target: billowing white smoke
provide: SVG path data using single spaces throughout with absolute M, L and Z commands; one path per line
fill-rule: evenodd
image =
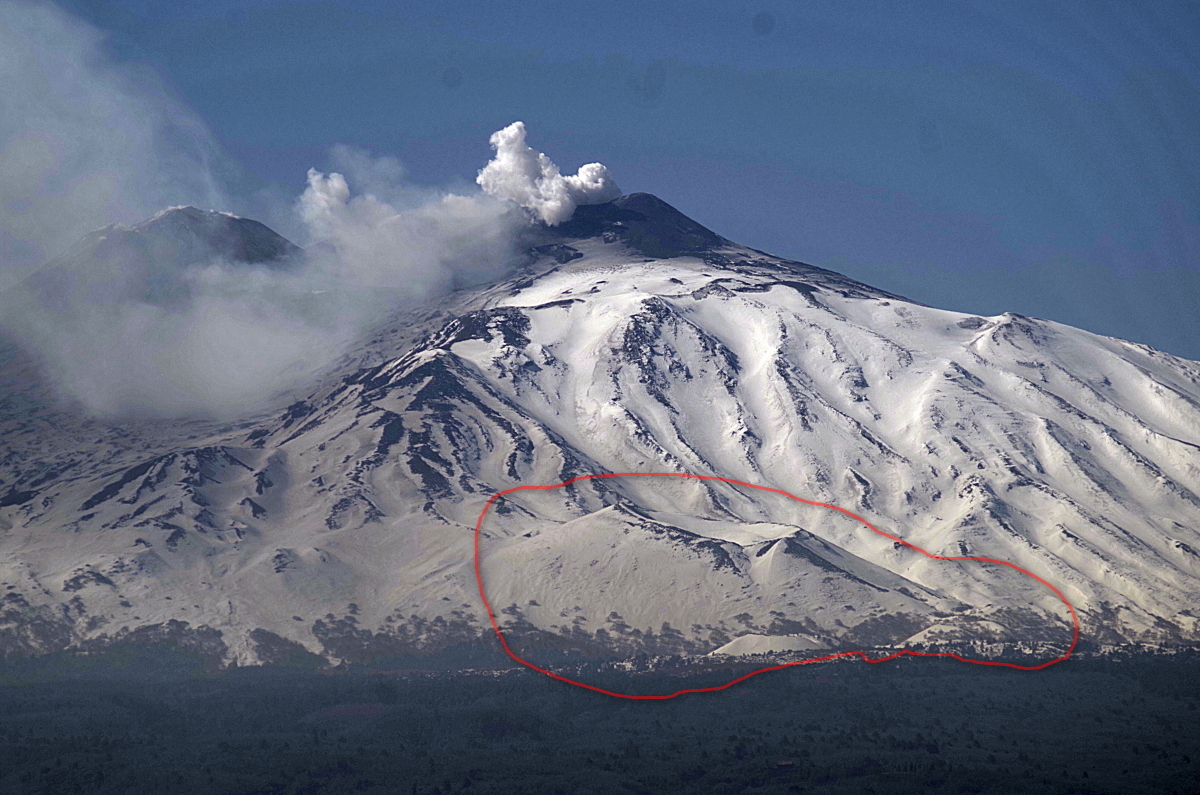
M 600 163 L 592 163 L 581 166 L 576 175 L 562 176 L 558 167 L 544 154 L 534 150 L 525 143 L 526 129 L 523 122 L 518 121 L 491 135 L 490 142 L 497 155 L 478 173 L 477 182 L 486 193 L 501 199 L 512 201 L 529 210 L 544 223 L 553 226 L 570 220 L 577 205 L 598 204 L 618 198 L 622 194 L 608 169 Z
M 419 189 L 405 183 L 398 163 L 392 158 L 373 159 L 359 151 L 336 146 L 333 159 L 347 174 L 309 169 L 306 189 L 297 201 L 296 211 L 317 244 L 308 249 L 302 278 L 319 295 L 327 317 L 337 326 L 339 344 L 352 342 L 394 310 L 421 302 L 453 289 L 493 280 L 503 275 L 513 261 L 517 232 L 525 223 L 518 210 L 485 194 L 464 195 Z M 374 191 L 355 195 L 351 185 L 372 186 Z
M 372 192 L 353 197 L 346 177 L 340 172 L 325 174 L 310 168 L 307 186 L 296 207 L 314 239 L 322 241 L 330 253 L 317 259 L 319 268 L 336 275 L 340 291 L 377 291 L 423 298 L 437 292 L 498 277 L 509 258 L 509 246 L 523 219 L 509 206 L 486 195 L 467 196 L 451 193 L 423 192 L 400 185 L 378 185 L 392 194 L 390 202 Z M 350 161 L 348 171 L 358 184 L 370 184 L 374 163 L 363 173 L 364 156 L 342 147 L 335 151 L 335 160 Z
M 528 214 L 504 199 L 513 199 L 548 223 L 565 221 L 579 203 L 607 200 L 620 194 L 604 167 L 594 163 L 565 178 L 548 159 L 524 146 L 524 126 L 517 123 L 491 137 L 498 154 L 479 177 L 486 192 L 463 195 L 412 187 L 398 161 L 335 146 L 332 172 L 309 171 L 306 190 L 279 221 L 306 228 L 319 243 L 286 267 L 221 261 L 132 261 L 119 257 L 98 261 L 65 257 L 48 279 L 29 281 L 35 266 L 106 223 L 138 221 L 169 205 L 230 206 L 211 170 L 220 152 L 202 123 L 152 78 L 105 59 L 102 33 L 50 5 L 17 0 L 0 0 L 0 229 L 0 366 L 12 357 L 12 343 L 30 355 L 50 384 L 92 413 L 106 416 L 204 414 L 230 416 L 262 408 L 266 401 L 302 384 L 395 309 L 425 301 L 447 290 L 497 278 L 512 260 L 513 247 L 528 224 Z
M 410 206 L 395 206 L 373 194 L 356 195 L 344 174 L 309 171 L 307 187 L 294 208 L 319 242 L 291 263 L 251 264 L 213 260 L 184 266 L 168 261 L 131 269 L 124 260 L 58 262 L 58 269 L 71 275 L 49 294 L 42 287 L 18 287 L 0 295 L 0 327 L 35 355 L 57 388 L 95 414 L 112 416 L 237 415 L 264 406 L 264 402 L 292 387 L 299 386 L 391 313 L 451 289 L 497 278 L 512 261 L 512 245 L 526 221 L 518 209 L 484 194 L 469 196 L 422 191 L 403 185 L 377 185 L 395 201 L 406 200 Z M 333 159 L 348 162 L 347 173 L 368 182 L 389 171 L 389 160 L 373 161 L 361 153 L 338 148 Z

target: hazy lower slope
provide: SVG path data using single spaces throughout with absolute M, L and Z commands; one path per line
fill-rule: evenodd
M 1134 344 L 1011 313 L 986 319 L 922 306 L 834 274 L 735 246 L 643 193 L 580 209 L 568 224 L 531 233 L 529 264 L 505 282 L 461 293 L 379 329 L 301 402 L 237 426 L 151 424 L 117 429 L 42 410 L 36 395 L 7 401 L 0 461 L 0 601 L 5 609 L 0 638 L 6 653 L 33 653 L 124 638 L 170 635 L 244 661 L 277 659 L 297 644 L 339 660 L 439 646 L 486 629 L 472 562 L 474 522 L 497 490 L 610 472 L 680 472 L 723 476 L 842 506 L 934 554 L 987 556 L 1018 564 L 1060 587 L 1080 613 L 1086 639 L 1097 640 L 1200 640 L 1194 607 L 1200 600 L 1200 365 Z M 875 644 L 960 637 L 1069 641 L 1066 611 L 1048 590 L 1004 567 L 928 560 L 836 513 L 739 487 L 683 479 L 613 479 L 511 495 L 498 503 L 483 524 L 483 570 L 489 597 L 518 641 L 588 649 L 712 651 L 742 635 L 804 635 L 812 645 Z

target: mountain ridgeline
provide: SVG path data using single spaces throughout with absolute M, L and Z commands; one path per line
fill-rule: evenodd
M 556 484 L 581 475 L 629 472 L 713 474 L 851 510 L 880 529 L 938 555 L 988 557 L 1017 565 L 1057 586 L 1078 611 L 1084 643 L 1185 644 L 1200 637 L 1200 365 L 1140 345 L 1013 313 L 983 317 L 927 307 L 826 270 L 770 256 L 723 239 L 652 195 L 635 194 L 584 207 L 562 226 L 529 228 L 527 261 L 502 281 L 457 292 L 382 324 L 288 406 L 243 421 L 107 424 L 29 400 L 7 401 L 0 416 L 0 651 L 22 657 L 131 642 L 174 642 L 225 664 L 270 664 L 301 657 L 351 663 L 470 647 L 493 633 L 476 586 L 473 549 L 476 522 L 492 494 L 519 486 Z M 1072 626 L 1062 602 L 1041 584 L 1003 565 L 930 559 L 830 510 L 726 483 L 672 478 L 612 478 L 506 495 L 485 516 L 480 539 L 483 586 L 515 650 L 603 656 L 855 648 L 993 642 L 1041 644 L 1054 657 L 1069 645 Z M 114 244 L 148 271 L 219 251 L 230 261 L 286 264 L 297 249 L 257 222 L 189 209 L 176 209 L 131 229 L 85 239 L 96 258 Z

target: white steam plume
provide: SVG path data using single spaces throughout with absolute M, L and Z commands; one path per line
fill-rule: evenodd
M 0 0 L 0 253 L 0 349 L 13 342 L 39 366 L 44 380 L 92 414 L 107 416 L 237 415 L 264 408 L 284 390 L 298 386 L 398 308 L 428 300 L 447 290 L 501 277 L 529 220 L 525 212 L 500 199 L 513 198 L 550 224 L 566 220 L 577 205 L 620 195 L 604 167 L 594 163 L 565 178 L 549 160 L 524 146 L 524 127 L 518 123 L 492 136 L 498 155 L 480 178 L 487 192 L 458 195 L 407 184 L 398 161 L 335 146 L 330 172 L 309 171 L 307 187 L 286 213 L 320 242 L 286 263 L 249 265 L 206 254 L 197 259 L 143 254 L 92 257 L 86 248 L 103 244 L 95 234 L 82 249 L 66 250 L 86 232 L 116 222 L 135 222 L 171 205 L 230 206 L 212 172 L 220 151 L 203 125 L 149 73 L 113 63 L 105 57 L 102 33 L 54 7 L 24 0 Z M 131 233 L 127 226 L 108 232 L 114 242 Z M 11 350 L 0 350 L 0 367 L 12 358 Z
M 525 123 L 518 121 L 491 135 L 490 142 L 497 154 L 479 173 L 476 181 L 486 193 L 501 199 L 512 201 L 529 210 L 544 223 L 553 226 L 569 220 L 577 206 L 607 202 L 619 197 L 621 192 L 607 168 L 598 162 L 583 165 L 575 175 L 562 176 L 558 167 L 547 156 L 532 149 L 525 142 L 526 132 Z
M 469 196 L 422 191 L 403 184 L 378 186 L 393 197 L 405 196 L 410 206 L 395 206 L 372 194 L 355 195 L 344 174 L 309 171 L 307 188 L 295 203 L 296 213 L 320 242 L 289 261 L 252 265 L 210 257 L 191 264 L 167 260 L 133 266 L 128 258 L 101 260 L 70 255 L 54 262 L 43 278 L 0 295 L 0 325 L 34 354 L 57 387 L 92 413 L 104 416 L 237 415 L 265 407 L 273 396 L 302 384 L 394 311 L 411 306 L 451 289 L 498 278 L 511 263 L 516 233 L 527 224 L 519 210 L 484 194 Z M 354 174 L 395 174 L 386 159 L 372 160 L 363 153 L 340 149 L 333 159 L 355 158 Z M 122 227 L 105 234 L 119 240 Z
M 425 299 L 439 292 L 496 279 L 511 262 L 516 235 L 524 220 L 506 204 L 483 194 L 465 195 L 420 190 L 406 185 L 380 185 L 396 205 L 371 192 L 352 197 L 351 186 L 341 172 L 324 173 L 310 168 L 307 187 L 297 202 L 297 211 L 319 245 L 309 268 L 324 275 L 336 292 L 370 303 L 375 295 L 390 303 L 403 298 Z M 364 154 L 341 147 L 335 151 L 335 160 L 352 154 L 358 163 L 373 166 L 365 175 L 360 171 L 356 182 L 378 176 L 378 163 L 390 170 L 393 160 L 370 161 Z

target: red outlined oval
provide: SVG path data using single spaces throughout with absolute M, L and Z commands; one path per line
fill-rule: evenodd
M 557 484 L 545 486 L 521 486 L 496 493 L 488 501 L 477 520 L 474 539 L 474 563 L 479 592 L 496 635 L 508 656 L 522 665 L 557 680 L 586 689 L 614 697 L 635 700 L 666 700 L 685 694 L 720 691 L 765 672 L 855 655 L 868 663 L 883 663 L 903 656 L 926 657 L 947 657 L 971 664 L 1005 667 L 1028 671 L 1040 670 L 1069 659 L 1078 642 L 1080 631 L 1079 620 L 1073 607 L 1060 590 L 1042 578 L 1013 563 L 985 557 L 934 555 L 915 545 L 879 529 L 850 511 L 833 505 L 804 499 L 779 489 L 756 485 L 728 478 L 680 473 L 613 473 L 579 476 Z M 506 495 L 525 490 L 551 491 L 579 481 L 620 477 L 671 477 L 718 481 L 780 495 L 805 504 L 837 511 L 859 522 L 874 532 L 934 560 L 987 562 L 1009 567 L 1033 579 L 1053 592 L 1065 604 L 1073 623 L 1073 634 L 1070 646 L 1061 656 L 1038 665 L 1025 666 L 1012 663 L 972 659 L 950 652 L 917 652 L 906 648 L 881 658 L 871 659 L 861 650 L 839 652 L 829 655 L 761 668 L 736 678 L 723 685 L 701 688 L 682 689 L 667 695 L 638 695 L 619 693 L 571 679 L 524 660 L 511 650 L 500 628 L 485 592 L 480 564 L 480 540 L 481 528 L 489 510 L 496 500 Z

